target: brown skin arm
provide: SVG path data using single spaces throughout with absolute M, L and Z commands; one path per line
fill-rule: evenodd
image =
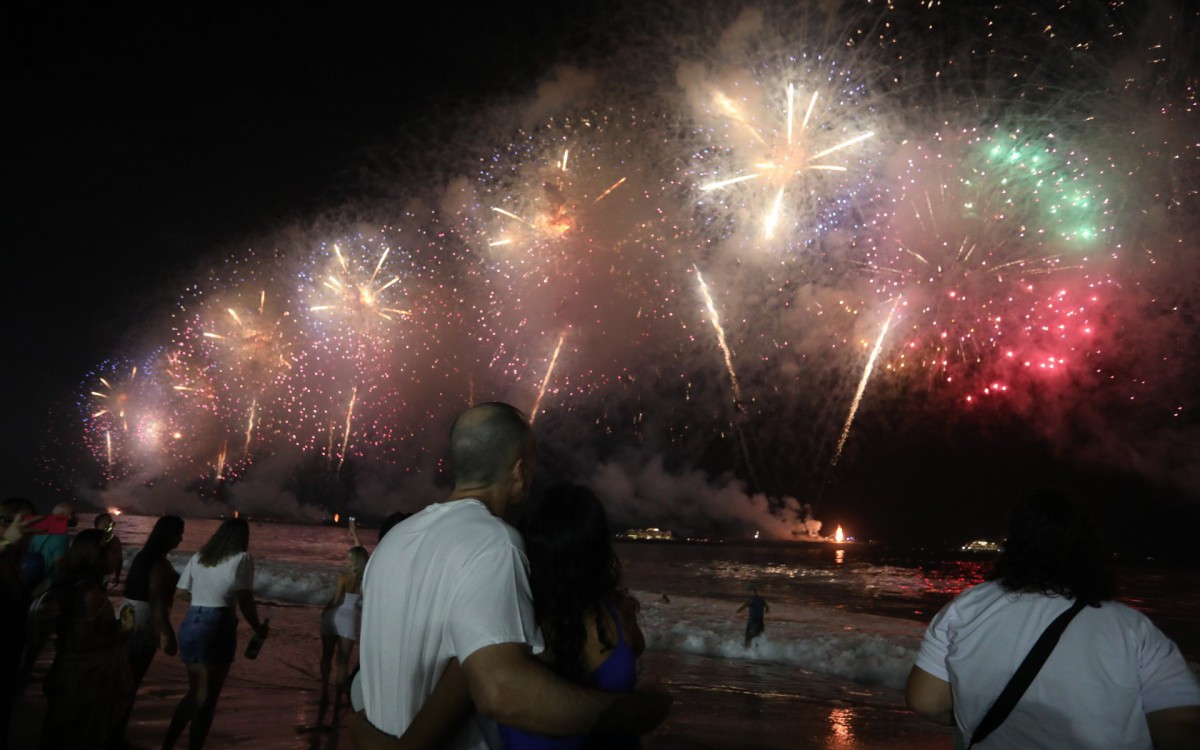
M 526 731 L 549 735 L 565 735 L 587 733 L 611 733 L 640 734 L 650 731 L 664 719 L 670 707 L 671 697 L 661 689 L 640 690 L 630 693 L 609 693 L 588 689 L 559 678 L 532 656 L 524 644 L 510 643 L 483 647 L 469 656 L 463 666 L 470 694 L 479 713 L 494 720 Z
M 1181 706 L 1146 713 L 1146 717 L 1154 747 L 1158 750 L 1190 750 L 1200 745 L 1200 706 Z
M 473 708 L 465 676 L 456 658 L 448 664 L 435 688 L 401 738 L 397 739 L 375 728 L 366 718 L 364 712 L 355 713 L 348 722 L 353 743 L 357 750 L 434 750 L 445 745 L 471 713 Z
M 380 731 L 371 724 L 365 715 L 365 711 L 359 711 L 350 715 L 347 720 L 347 725 L 353 747 L 357 750 L 400 750 L 405 747 L 403 741 Z
M 953 712 L 953 697 L 949 683 L 938 678 L 918 667 L 914 666 L 911 671 L 907 682 L 905 694 L 907 704 L 910 709 L 932 722 L 953 727 L 955 723 Z
M 267 637 L 268 628 L 259 620 L 255 601 L 251 590 L 243 590 L 235 592 L 236 600 L 244 618 L 255 634 L 263 638 Z

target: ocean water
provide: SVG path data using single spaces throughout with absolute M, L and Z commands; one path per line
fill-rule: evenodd
M 813 732 L 811 721 L 818 721 L 821 737 L 802 747 L 933 747 L 922 724 L 903 710 L 902 689 L 927 622 L 954 595 L 984 579 L 992 559 L 944 551 L 904 550 L 864 544 L 705 544 L 617 542 L 627 588 L 641 601 L 640 621 L 647 640 L 646 675 L 662 679 L 681 695 L 672 718 L 674 736 L 651 744 L 655 747 L 791 747 L 789 732 Z M 287 684 L 306 672 L 315 650 L 317 608 L 328 599 L 350 543 L 346 528 L 251 521 L 251 550 L 256 562 L 256 597 L 271 609 L 288 611 L 288 630 L 273 631 L 271 649 L 285 667 L 276 675 L 261 675 L 269 683 Z M 1141 564 L 1121 567 L 1122 600 L 1147 614 L 1179 646 L 1195 672 L 1200 670 L 1200 637 L 1193 624 L 1200 620 L 1200 584 L 1194 571 Z M 745 614 L 736 612 L 754 583 L 770 605 L 765 632 L 748 650 L 743 645 Z M 178 569 L 209 536 L 219 520 L 187 520 L 184 542 L 170 558 Z M 128 564 L 153 524 L 154 518 L 121 516 L 118 526 Z M 366 528 L 359 533 L 368 549 L 374 548 L 377 532 Z M 918 732 L 906 745 L 902 739 L 905 732 Z M 802 714 L 810 724 L 791 726 Z M 701 739 L 678 741 L 679 734 Z M 861 738 L 880 737 L 879 745 Z

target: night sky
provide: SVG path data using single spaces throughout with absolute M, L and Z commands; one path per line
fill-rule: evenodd
M 12 492 L 32 493 L 39 434 L 52 402 L 74 393 L 87 370 L 122 345 L 134 324 L 170 304 L 199 258 L 238 247 L 240 241 L 345 199 L 360 184 L 356 173 L 406 139 L 408 129 L 428 119 L 429 110 L 480 97 L 499 86 L 533 86 L 551 54 L 551 42 L 587 25 L 588 3 L 570 11 L 548 7 L 464 9 L 454 3 L 422 8 L 420 20 L 403 13 L 322 13 L 281 4 L 217 4 L 189 11 L 27 7 L 10 13 L 8 55 L 12 97 L 8 219 L 12 269 L 5 279 L 6 349 L 15 355 L 4 397 L 9 426 L 4 461 Z
M 49 413 L 70 403 L 88 369 L 125 347 L 144 320 L 161 314 L 195 278 L 197 265 L 321 212 L 366 198 L 410 158 L 420 160 L 419 140 L 438 136 L 437 119 L 494 96 L 529 97 L 554 61 L 603 53 L 623 32 L 617 3 L 587 2 L 474 8 L 452 3 L 429 5 L 418 13 L 317 12 L 292 5 L 210 6 L 193 10 L 9 9 L 6 14 L 9 95 L 8 244 L 4 302 L 8 374 L 4 380 L 6 493 L 50 498 L 35 469 Z M 996 535 L 1013 495 L 1038 484 L 1059 484 L 1093 498 L 1117 536 L 1138 552 L 1184 545 L 1200 528 L 1200 485 L 1156 477 L 1155 462 L 1112 462 L 1074 455 L 1029 426 L 1025 416 L 991 419 L 985 426 L 952 419 L 911 420 L 867 413 L 843 471 L 820 491 L 821 516 L 839 518 L 879 539 L 956 542 L 976 533 Z M 1198 475 L 1196 452 L 1176 476 Z M 1199 406 L 1194 390 L 1180 399 Z

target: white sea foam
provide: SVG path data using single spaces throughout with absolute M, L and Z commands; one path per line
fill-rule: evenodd
M 901 689 L 905 683 L 924 629 L 921 623 L 873 615 L 851 613 L 837 608 L 815 605 L 775 604 L 766 619 L 766 631 L 747 649 L 744 645 L 745 616 L 723 600 L 677 596 L 666 602 L 650 593 L 639 596 L 644 605 L 639 616 L 648 648 L 734 659 L 781 663 L 870 685 Z
M 328 563 L 264 560 L 256 558 L 254 589 L 256 599 L 293 604 L 323 605 L 333 594 L 338 573 L 344 570 L 343 566 Z M 181 572 L 192 555 L 185 553 L 171 553 L 169 558 L 177 572 Z
M 770 662 L 790 665 L 860 683 L 899 690 L 903 688 L 924 628 L 917 622 L 866 614 L 855 614 L 834 607 L 775 603 L 768 615 L 766 631 L 746 650 L 743 642 L 745 619 L 726 599 L 678 596 L 665 603 L 656 593 L 633 592 L 644 603 L 638 618 L 650 649 L 717 657 L 726 659 Z M 309 605 L 323 605 L 331 595 L 341 566 L 329 563 L 260 560 L 256 560 L 255 593 L 260 600 Z M 190 555 L 173 553 L 170 560 L 181 571 Z

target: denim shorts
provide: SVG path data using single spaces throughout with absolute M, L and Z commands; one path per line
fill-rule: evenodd
M 232 609 L 224 607 L 219 608 L 191 605 L 179 629 L 178 638 L 179 653 L 184 663 L 221 664 L 230 664 L 234 659 L 237 647 L 236 631 L 237 627 L 237 617 Z

